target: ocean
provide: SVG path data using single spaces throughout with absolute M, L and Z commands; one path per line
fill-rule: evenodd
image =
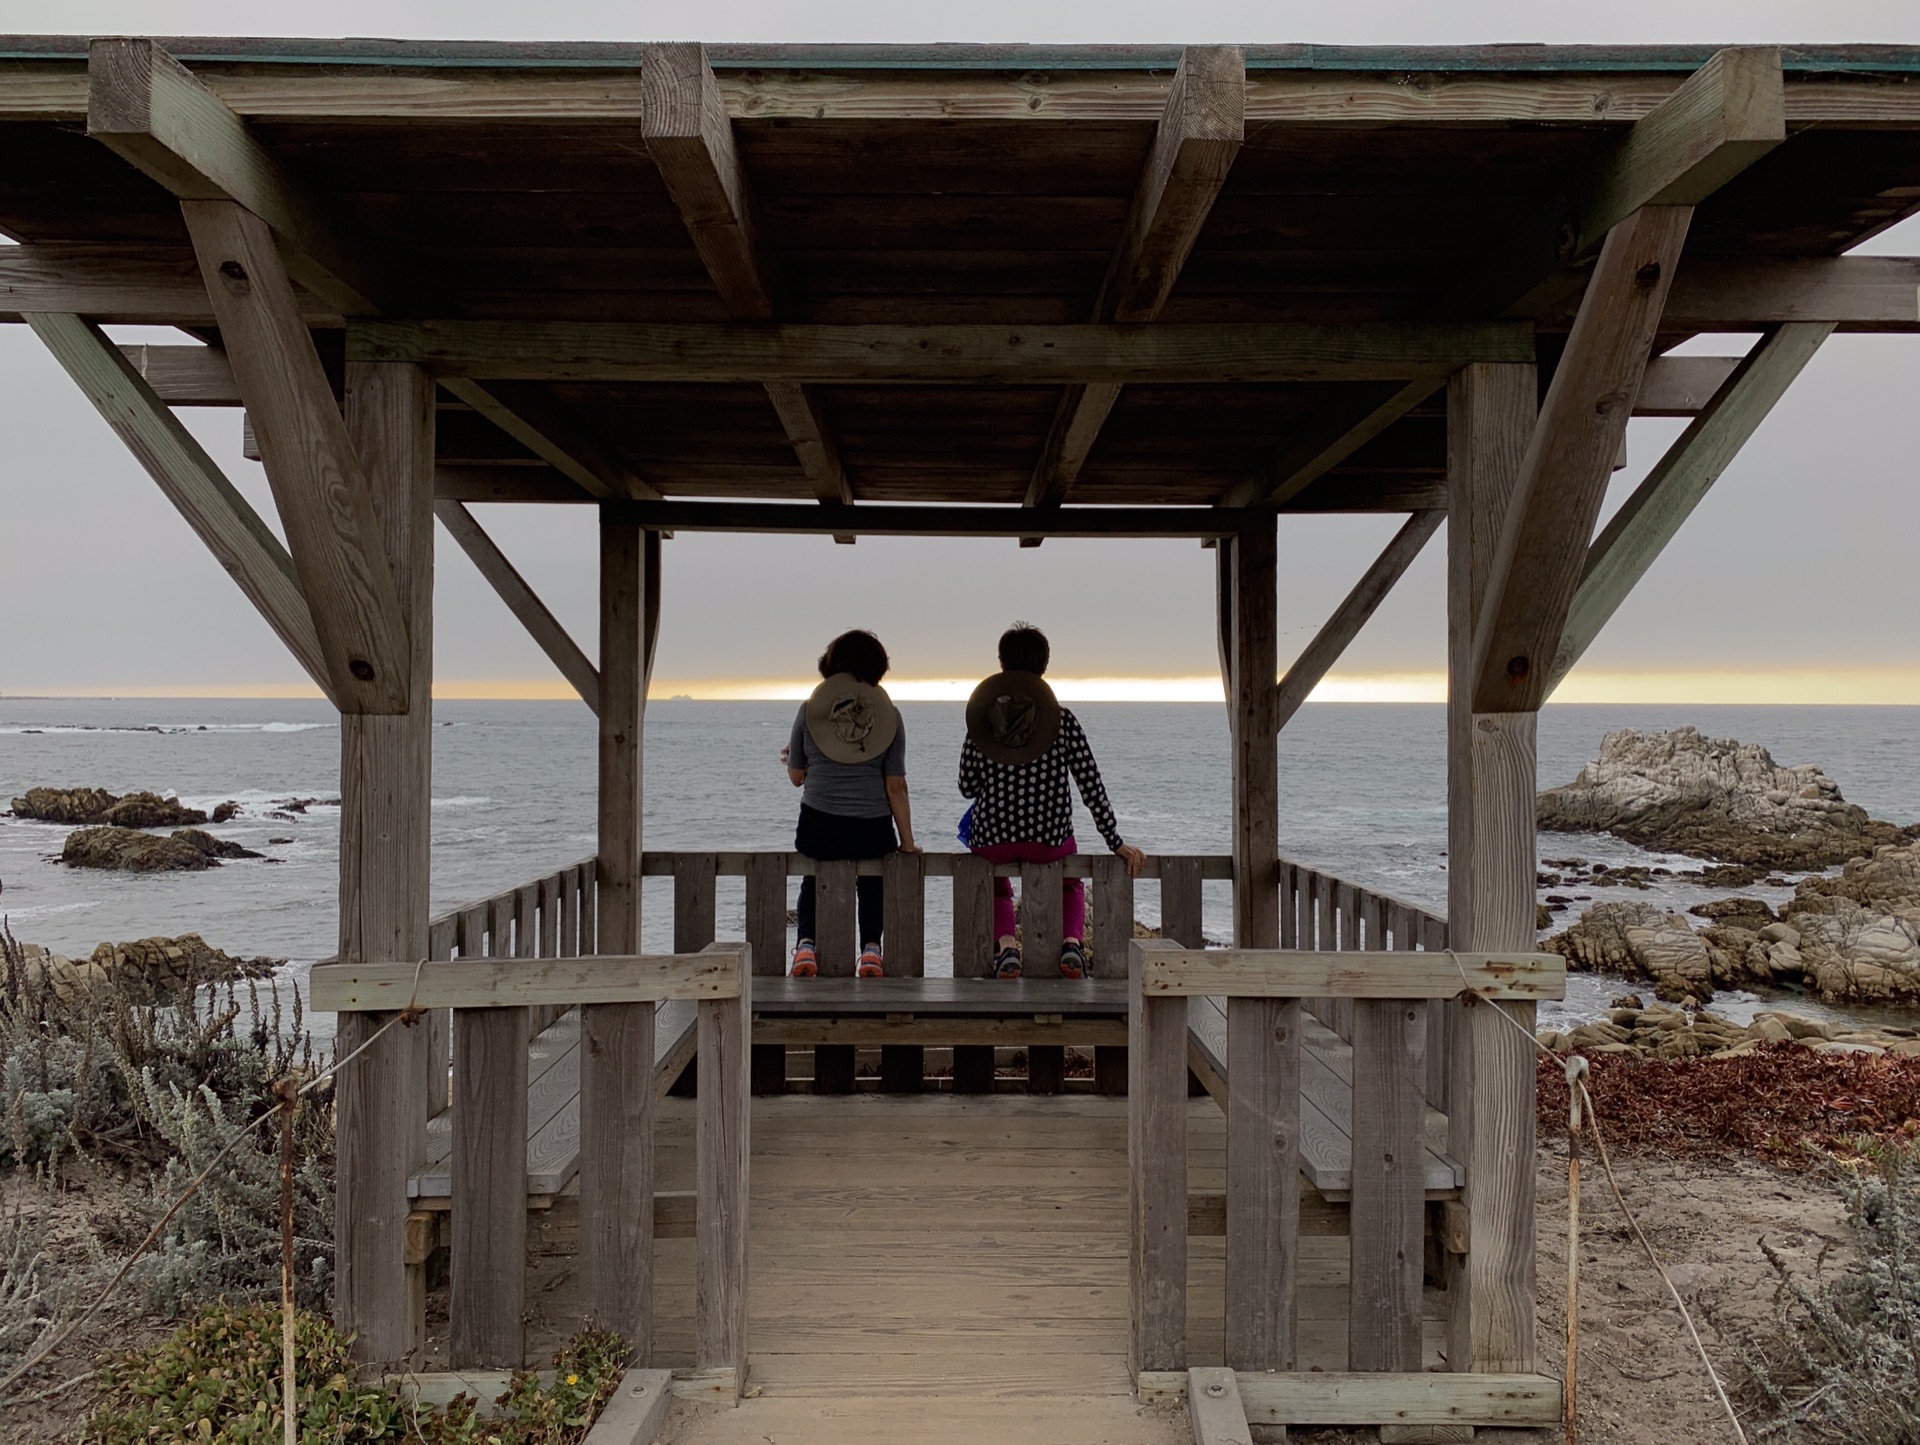
M 338 806 L 270 817 L 274 803 L 293 798 L 337 799 L 339 730 L 330 708 L 318 701 L 0 699 L 0 801 L 40 784 L 175 793 L 196 808 L 237 800 L 242 814 L 214 831 L 269 856 L 200 873 L 140 876 L 71 870 L 56 862 L 64 828 L 0 816 L 0 908 L 21 940 L 84 955 L 102 941 L 195 931 L 228 952 L 293 959 L 293 977 L 335 948 Z M 1309 704 L 1280 736 L 1280 850 L 1293 859 L 1444 912 L 1446 885 L 1444 714 L 1437 704 Z M 580 703 L 447 701 L 435 704 L 432 901 L 436 912 L 479 898 L 594 851 L 595 722 Z M 650 704 L 646 732 L 646 843 L 653 849 L 790 849 L 798 803 L 777 756 L 794 719 L 794 703 L 662 701 Z M 1920 708 L 1561 705 L 1541 714 L 1538 773 L 1543 787 L 1570 781 L 1610 729 L 1696 726 L 1709 735 L 1765 744 L 1781 764 L 1818 763 L 1837 780 L 1846 798 L 1895 823 L 1920 822 Z M 1151 852 L 1228 852 L 1227 721 L 1217 704 L 1083 703 L 1075 706 L 1096 752 L 1125 837 Z M 959 703 L 903 703 L 915 831 L 928 850 L 953 850 L 962 801 L 953 782 L 965 720 Z M 1605 837 L 1544 834 L 1541 856 L 1694 867 Z M 670 948 L 671 879 L 646 882 L 644 947 Z M 947 972 L 950 920 L 943 889 L 928 889 L 928 971 Z M 1552 1016 L 1591 1017 L 1623 983 L 1582 976 Z M 720 881 L 718 931 L 740 937 L 745 912 L 739 880 Z M 1209 883 L 1204 925 L 1212 939 L 1231 936 L 1227 885 Z M 1597 892 L 1685 906 L 1716 895 L 1675 882 L 1649 893 Z M 1157 920 L 1156 885 L 1144 881 L 1137 896 L 1140 917 Z M 1083 847 L 1102 847 L 1083 810 L 1076 828 Z M 1791 889 L 1744 889 L 1780 903 Z M 1736 1014 L 1760 1001 L 1722 998 Z

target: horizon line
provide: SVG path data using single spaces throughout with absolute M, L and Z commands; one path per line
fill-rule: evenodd
M 1575 670 L 1550 699 L 1559 703 L 1630 705 L 1920 705 L 1920 665 L 1892 668 Z M 0 700 L 39 699 L 322 700 L 321 692 L 309 683 L 240 684 L 223 682 L 84 688 L 59 687 L 0 691 Z M 1171 702 L 1224 704 L 1224 690 L 1218 675 L 1152 676 L 1093 676 L 1050 678 L 1057 695 L 1067 702 Z M 1446 674 L 1436 670 L 1331 674 L 1310 694 L 1310 703 L 1443 703 L 1446 699 Z M 813 691 L 813 679 L 793 678 L 656 678 L 649 701 L 799 701 Z M 557 701 L 578 699 L 566 681 L 557 677 L 522 679 L 436 679 L 432 695 L 442 701 Z M 966 701 L 977 678 L 898 678 L 885 686 L 899 702 Z

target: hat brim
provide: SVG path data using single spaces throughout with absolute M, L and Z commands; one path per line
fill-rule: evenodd
M 806 724 L 810 737 L 830 761 L 852 766 L 882 758 L 898 736 L 899 718 L 894 704 L 882 688 L 860 681 L 851 674 L 841 673 L 822 681 L 806 702 Z
M 980 682 L 968 700 L 966 716 L 968 734 L 975 747 L 991 761 L 1008 766 L 1019 766 L 1043 756 L 1057 741 L 1062 720 L 1059 704 L 1049 685 L 1037 674 L 1025 672 L 1000 672 Z M 1022 711 L 1012 737 L 1008 735 L 1009 711 Z

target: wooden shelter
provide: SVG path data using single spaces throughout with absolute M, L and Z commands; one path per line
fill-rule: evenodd
M 749 1115 L 776 1133 L 848 1104 L 858 1048 L 878 1046 L 886 1091 L 920 1092 L 927 1048 L 950 1048 L 954 1091 L 994 1089 L 994 1047 L 1027 1049 L 1030 1092 L 1059 1092 L 1066 1045 L 1094 1049 L 1099 1095 L 1002 1118 L 1024 1130 L 1128 1125 L 1125 1380 L 1145 1397 L 1186 1388 L 1203 1438 L 1237 1409 L 1257 1423 L 1373 1423 L 1400 1437 L 1554 1418 L 1560 1388 L 1539 1374 L 1534 1326 L 1532 1003 L 1559 986 L 1534 947 L 1534 721 L 1545 700 L 1827 334 L 1920 330 L 1920 260 L 1845 254 L 1920 206 L 1920 50 L 1897 48 L 795 47 L 0 37 L 0 232 L 0 319 L 31 325 L 342 714 L 340 961 L 315 976 L 350 1048 L 408 1001 L 434 1010 L 435 1027 L 385 1033 L 339 1087 L 338 1315 L 373 1361 L 403 1359 L 418 1341 L 427 1255 L 451 1248 L 455 1366 L 520 1364 L 528 1203 L 577 1189 L 585 1311 L 624 1330 L 640 1355 L 670 1353 L 652 1305 L 656 1237 L 692 1232 L 698 1284 L 678 1389 L 734 1398 L 761 1355 L 749 1335 Z M 886 986 L 782 980 L 788 877 L 817 866 L 792 854 L 643 854 L 641 743 L 665 534 L 694 530 L 982 536 L 1192 536 L 1213 545 L 1232 741 L 1232 857 L 1152 859 L 1166 941 L 1123 955 L 1135 885 L 1106 859 L 1074 862 L 1094 878 L 1097 979 L 983 983 L 990 866 L 968 857 L 890 858 Z M 427 910 L 433 522 L 436 513 L 600 720 L 598 855 L 436 921 Z M 1450 898 L 1445 920 L 1282 857 L 1274 736 L 1448 517 Z M 1276 658 L 1276 529 L 1297 513 L 1394 512 L 1408 521 L 1284 677 Z M 465 508 L 471 501 L 597 505 L 602 599 L 597 650 L 569 639 Z M 242 406 L 281 517 L 284 547 L 174 417 L 181 406 Z M 698 1057 L 692 1196 L 655 1190 L 656 1097 Z M 1622 511 L 1594 535 L 1606 485 L 1632 414 L 1693 418 Z M 854 865 L 819 865 L 824 957 L 852 956 Z M 674 875 L 676 954 L 639 957 L 641 876 Z M 954 890 L 955 980 L 922 979 L 928 882 Z M 1197 904 L 1203 876 L 1232 880 L 1234 948 L 1203 950 Z M 1057 866 L 1027 867 L 1027 940 L 1058 939 Z M 714 878 L 745 878 L 749 940 L 714 943 Z M 1761 333 L 1744 355 L 1673 357 L 1677 342 L 1708 332 Z M 117 346 L 104 324 L 177 325 L 193 345 Z M 814 1047 L 811 1095 L 749 1102 L 787 1089 L 788 1046 Z M 1221 1281 L 1209 1325 L 1188 1286 L 1210 1241 Z M 1192 1189 L 1188 1160 L 1225 1159 L 1218 1189 Z M 781 1258 L 777 1239 L 750 1252 L 758 1282 Z M 1225 1111 L 1185 1103 L 1190 1069 Z

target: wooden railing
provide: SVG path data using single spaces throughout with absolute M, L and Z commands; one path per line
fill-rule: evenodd
M 1021 878 L 1021 927 L 1027 958 L 1042 961 L 1058 951 L 1063 877 L 1089 879 L 1090 969 L 1094 977 L 1123 978 L 1136 915 L 1135 883 L 1118 857 L 1082 854 L 1053 864 L 995 864 L 970 853 L 899 854 L 869 862 L 818 862 L 798 853 L 771 851 L 654 851 L 643 855 L 642 876 L 673 878 L 673 949 L 694 952 L 716 937 L 716 879 L 736 876 L 745 882 L 745 934 L 760 976 L 780 976 L 787 966 L 790 879 L 815 876 L 821 973 L 827 977 L 852 975 L 857 947 L 855 880 L 862 875 L 886 878 L 885 934 L 888 974 L 916 978 L 927 972 L 927 881 L 939 880 L 951 888 L 951 955 L 956 976 L 983 976 L 992 972 L 992 878 Z M 589 953 L 594 936 L 596 860 L 589 858 L 435 917 L 429 927 L 429 958 L 553 958 Z M 1446 920 L 1413 904 L 1283 858 L 1280 863 L 1281 945 L 1325 950 L 1442 948 L 1446 941 Z M 1203 884 L 1233 879 L 1231 858 L 1224 855 L 1152 855 L 1141 875 L 1158 883 L 1161 936 L 1194 948 L 1204 948 Z M 1444 1011 L 1434 1009 L 1425 1050 L 1427 1100 L 1445 1112 L 1450 1068 Z M 881 1087 L 908 1091 L 922 1087 L 924 1050 L 891 1045 L 881 1053 Z M 815 1052 L 815 1087 L 822 1092 L 846 1092 L 855 1086 L 853 1049 L 823 1044 Z M 1065 1083 L 1064 1049 L 1028 1049 L 1029 1090 L 1056 1093 Z M 960 1087 L 992 1086 L 992 1050 L 966 1045 L 955 1054 L 954 1075 Z M 775 1044 L 755 1052 L 755 1092 L 777 1092 L 784 1087 L 784 1052 Z M 1310 1011 L 1350 1043 L 1350 1002 L 1334 999 L 1311 1002 Z M 1096 1075 L 1111 1093 L 1124 1089 L 1124 1052 L 1114 1048 L 1096 1057 Z M 448 1058 L 449 1023 L 443 1010 L 434 1020 L 434 1058 Z M 446 1071 L 432 1072 L 429 1113 L 446 1107 Z
M 1397 1411 L 1410 1391 L 1442 1392 L 1463 1405 L 1447 1424 L 1551 1424 L 1558 1390 L 1533 1376 L 1424 1375 L 1422 1341 L 1425 1204 L 1422 1163 L 1427 1015 L 1438 1001 L 1536 1000 L 1564 996 L 1564 961 L 1553 955 L 1398 952 L 1363 961 L 1351 949 L 1197 950 L 1170 940 L 1145 940 L 1131 947 L 1129 1033 L 1129 1144 L 1132 1310 L 1130 1362 L 1138 1380 L 1187 1370 L 1188 1265 L 1187 1096 L 1189 998 L 1226 998 L 1227 1104 L 1224 1335 L 1226 1364 L 1242 1374 L 1242 1393 L 1256 1385 L 1263 1423 L 1401 1424 Z M 1351 1047 L 1352 1136 L 1346 1411 L 1338 1420 L 1309 1413 L 1325 1409 L 1325 1373 L 1300 1373 L 1295 1291 L 1299 1277 L 1303 1009 L 1310 999 L 1345 1020 Z M 1315 932 L 1340 912 L 1321 913 L 1315 901 Z M 1504 1414 L 1523 1396 L 1527 1419 Z M 1367 913 L 1360 909 L 1360 940 L 1367 939 Z
M 709 1392 L 735 1397 L 744 1378 L 749 1149 L 748 1060 L 752 956 L 745 943 L 717 943 L 695 952 L 661 956 L 574 957 L 543 962 L 509 959 L 318 965 L 310 978 L 314 1008 L 338 1012 L 392 1013 L 409 1005 L 452 1012 L 454 1057 L 449 1357 L 454 1369 L 524 1365 L 528 1029 L 531 1010 L 645 1004 L 644 1034 L 650 1035 L 653 1005 L 678 998 L 698 1001 L 695 1235 L 697 1244 L 695 1373 Z M 599 1322 L 620 1328 L 643 1364 L 650 1352 L 654 1209 L 650 1089 L 631 1097 L 600 1097 L 607 1072 L 581 1069 L 579 1106 L 582 1122 L 612 1117 L 628 1120 L 636 1136 L 615 1147 L 583 1135 L 580 1168 L 580 1235 Z

